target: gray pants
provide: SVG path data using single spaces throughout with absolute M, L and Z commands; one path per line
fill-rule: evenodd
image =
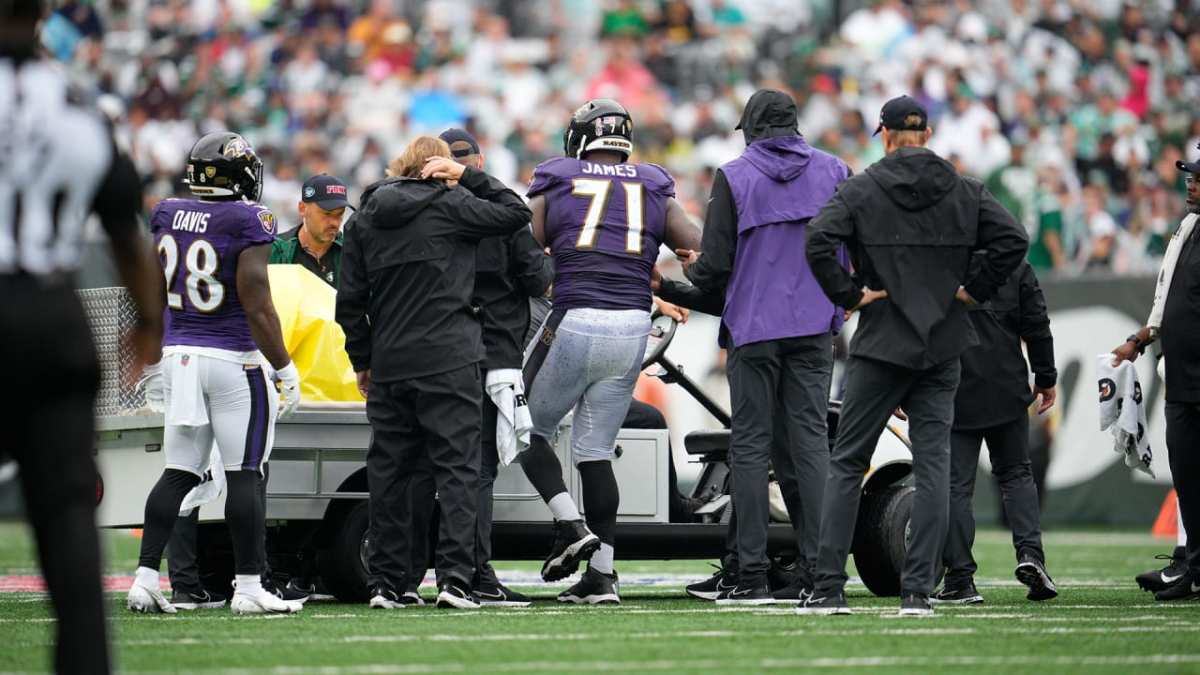
M 848 363 L 845 396 L 823 501 L 816 580 L 817 593 L 841 592 L 847 579 L 846 564 L 857 518 L 862 484 L 878 439 L 893 411 L 901 405 L 908 415 L 916 492 L 914 496 L 909 545 L 901 581 L 902 593 L 931 594 L 936 578 L 948 525 L 950 433 L 953 421 L 954 401 L 960 378 L 960 361 L 956 358 L 925 370 L 912 370 L 884 362 L 852 356 Z
M 946 579 L 947 585 L 964 583 L 972 579 L 977 569 L 972 553 L 975 531 L 972 503 L 981 442 L 987 440 L 993 475 L 997 478 L 1006 516 L 1012 532 L 1013 545 L 1018 559 L 1027 552 L 1044 562 L 1044 553 L 1041 540 L 1039 502 L 1028 451 L 1028 418 L 1022 410 L 1021 416 L 1010 422 L 984 429 L 972 430 L 953 430 L 951 437 L 950 518 L 943 559 L 947 570 Z
M 828 400 L 833 361 L 831 335 L 825 334 L 760 342 L 736 347 L 729 356 L 728 369 L 732 403 L 731 459 L 733 514 L 739 572 L 743 579 L 763 575 L 768 571 L 767 544 L 769 518 L 768 471 L 773 463 L 796 533 L 800 561 L 806 570 L 815 563 L 820 511 L 829 458 L 827 426 Z

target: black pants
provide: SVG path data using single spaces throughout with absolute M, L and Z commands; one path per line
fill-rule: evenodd
M 477 534 L 476 545 L 476 575 L 474 587 L 499 583 L 491 563 L 492 547 L 493 497 L 499 462 L 496 435 L 498 409 L 485 392 L 482 399 L 481 460 L 478 499 Z
M 913 370 L 880 361 L 851 356 L 848 363 L 845 394 L 822 507 L 816 586 L 820 593 L 841 592 L 847 579 L 846 564 L 854 534 L 862 486 L 878 439 L 894 410 L 902 405 L 909 417 L 909 435 L 912 445 L 915 491 L 911 521 L 911 534 L 901 581 L 902 593 L 931 594 L 948 526 L 950 436 L 954 411 L 954 400 L 960 379 L 960 360 L 956 358 L 926 370 Z
M 12 456 L 18 464 L 25 507 L 36 539 L 39 561 L 57 619 L 54 669 L 60 673 L 107 673 L 110 669 L 104 599 L 102 594 L 100 544 L 95 522 L 98 473 L 91 453 L 94 445 L 94 402 L 100 376 L 90 330 L 75 292 L 68 288 L 46 288 L 30 279 L 0 276 L 0 352 L 6 360 L 6 381 L 20 385 L 0 393 L 0 455 Z M 121 490 L 120 485 L 107 485 L 105 490 Z
M 735 348 L 729 356 L 728 371 L 733 409 L 730 453 L 733 511 L 739 573 L 746 578 L 766 574 L 768 569 L 767 546 L 769 519 L 769 469 L 773 464 L 787 500 L 797 538 L 799 559 L 806 569 L 815 565 L 820 512 L 829 458 L 827 423 L 829 389 L 833 363 L 831 334 L 757 342 Z
M 947 585 L 970 581 L 978 568 L 972 554 L 975 531 L 972 501 L 975 485 L 981 442 L 987 442 L 993 475 L 997 478 L 1003 505 L 1018 560 L 1027 553 L 1044 562 L 1045 558 L 1041 539 L 1038 491 L 1034 480 L 1028 448 L 1029 419 L 1023 409 L 1016 419 L 993 427 L 973 430 L 953 430 L 951 436 L 949 528 L 943 555 Z
M 1169 402 L 1165 405 L 1166 431 L 1169 463 L 1184 527 L 1188 534 L 1187 543 L 1188 568 L 1193 580 L 1200 579 L 1200 404 Z
M 167 544 L 166 555 L 168 566 L 168 572 L 173 593 L 196 592 L 203 590 L 199 567 L 197 546 L 199 507 L 196 507 L 187 516 L 178 516 Z M 259 496 L 265 514 L 266 506 L 266 488 L 269 477 L 269 462 L 264 462 L 262 466 L 263 473 L 259 486 Z M 264 566 L 263 577 L 268 577 L 271 573 L 266 550 L 265 536 L 259 556 Z
M 374 433 L 367 457 L 371 537 L 374 544 L 370 557 L 371 583 L 386 583 L 401 591 L 416 579 L 412 564 L 412 519 L 413 489 L 422 474 L 432 474 L 440 502 L 439 535 L 435 559 L 439 583 L 452 579 L 467 586 L 474 577 L 476 560 L 477 512 L 480 466 L 481 382 L 477 363 L 424 378 L 390 382 L 372 382 L 366 409 Z

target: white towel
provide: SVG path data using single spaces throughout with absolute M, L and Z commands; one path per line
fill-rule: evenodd
M 210 423 L 200 374 L 200 359 L 192 354 L 175 352 L 163 354 L 163 377 L 166 378 L 165 387 L 169 392 L 166 403 L 165 422 L 170 425 L 187 426 L 203 426 Z
M 208 470 L 200 483 L 185 495 L 180 507 L 179 515 L 184 516 L 189 515 L 192 509 L 199 507 L 216 500 L 224 490 L 226 481 L 225 472 L 219 451 L 214 446 L 210 451 L 210 461 Z
M 1151 467 L 1152 454 L 1147 431 L 1147 418 L 1142 390 L 1134 365 L 1127 361 L 1114 368 L 1111 353 L 1097 356 L 1099 386 L 1100 426 L 1101 432 L 1111 428 L 1114 439 L 1114 451 L 1124 454 L 1125 465 L 1141 470 L 1153 477 L 1154 473 Z
M 518 369 L 496 369 L 488 372 L 485 382 L 485 391 L 498 410 L 496 434 L 497 449 L 501 466 L 507 466 L 523 451 L 529 447 L 531 433 L 533 425 L 524 393 L 522 371 Z

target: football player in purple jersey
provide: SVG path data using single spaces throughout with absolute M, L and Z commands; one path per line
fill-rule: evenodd
M 589 100 L 573 114 L 564 136 L 564 155 L 537 166 L 529 192 L 534 237 L 550 249 L 555 265 L 552 312 L 540 331 L 524 371 L 534 429 L 530 448 L 520 455 L 524 472 L 554 513 L 556 537 L 541 573 L 545 581 L 557 581 L 574 573 L 583 559 L 590 561 L 581 581 L 559 595 L 559 601 L 581 604 L 620 603 L 613 549 L 619 494 L 612 466 L 616 436 L 629 407 L 650 328 L 651 293 L 650 279 L 661 245 L 692 247 L 699 242 L 699 231 L 674 197 L 674 180 L 664 168 L 649 163 L 630 163 L 633 121 L 624 107 L 611 99 Z M 561 466 L 553 446 L 559 423 L 574 409 L 571 449 L 581 477 L 586 524 L 565 486 Z
M 184 497 L 203 480 L 215 439 L 228 484 L 225 514 L 231 532 L 235 561 L 235 591 L 229 606 L 237 614 L 285 613 L 299 611 L 301 603 L 284 601 L 261 586 L 264 510 L 258 491 L 262 465 L 270 453 L 279 399 L 261 362 L 265 356 L 282 387 L 285 415 L 299 405 L 299 377 L 287 351 L 270 292 L 266 263 L 275 237 L 275 218 L 269 210 L 257 204 L 262 184 L 262 163 L 249 144 L 237 133 L 217 132 L 203 136 L 191 150 L 187 166 L 187 183 L 196 199 L 167 199 L 152 212 L 151 225 L 161 263 L 167 308 L 160 371 L 164 419 L 165 470 L 147 498 L 139 565 L 126 605 L 135 612 L 176 612 L 159 591 L 159 565 Z

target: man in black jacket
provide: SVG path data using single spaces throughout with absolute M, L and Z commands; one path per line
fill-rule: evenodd
M 815 590 L 801 606 L 802 613 L 829 614 L 851 613 L 844 596 L 845 566 L 856 522 L 861 488 L 877 440 L 892 412 L 900 405 L 908 412 L 916 488 L 911 519 L 911 536 L 901 583 L 903 616 L 931 614 L 930 599 L 947 530 L 950 435 L 954 399 L 960 379 L 960 354 L 979 342 L 967 316 L 967 305 L 988 300 L 1021 262 L 1027 247 L 1026 232 L 977 180 L 958 176 L 951 164 L 923 147 L 931 134 L 925 110 L 913 99 L 904 95 L 885 104 L 877 133 L 882 129 L 886 157 L 844 183 L 808 227 L 807 258 L 819 283 L 834 303 L 862 313 L 851 343 L 844 402 L 823 502 Z M 855 278 L 838 262 L 838 246 L 848 246 L 856 274 Z M 982 249 L 976 275 L 967 275 L 971 252 Z
M 443 141 L 426 137 L 416 139 L 399 162 L 400 174 L 369 187 L 362 197 L 360 211 L 347 228 L 335 317 L 346 333 L 346 350 L 367 398 L 367 410 L 374 434 L 367 459 L 374 547 L 371 555 L 372 607 L 394 608 L 401 605 L 396 589 L 404 589 L 409 573 L 406 516 L 413 473 L 432 471 L 442 503 L 437 558 L 440 607 L 478 608 L 478 601 L 471 587 L 476 565 L 475 546 L 480 457 L 481 391 L 479 364 L 484 357 L 480 325 L 472 308 L 477 243 L 486 237 L 510 234 L 529 224 L 530 212 L 523 199 L 496 180 L 445 157 L 450 151 Z
M 1029 588 L 1029 600 L 1046 600 L 1058 596 L 1055 585 L 1045 569 L 1045 555 L 1041 540 L 1039 502 L 1028 450 L 1029 419 L 1028 408 L 1035 397 L 1040 397 L 1039 415 L 1055 404 L 1057 376 L 1050 325 L 1045 300 L 1032 267 L 1024 261 L 989 301 L 968 307 L 968 314 L 980 344 L 961 354 L 961 381 L 955 401 L 955 414 L 951 440 L 950 474 L 950 524 L 942 559 L 947 570 L 944 588 L 932 597 L 933 603 L 974 604 L 983 601 L 972 580 L 977 566 L 971 552 L 975 531 L 972 502 L 981 443 L 986 440 L 993 472 L 998 482 L 1017 557 L 1016 577 Z M 1023 341 L 1028 351 L 1028 365 L 1020 345 Z M 1030 366 L 1034 374 L 1034 388 L 1029 387 Z

